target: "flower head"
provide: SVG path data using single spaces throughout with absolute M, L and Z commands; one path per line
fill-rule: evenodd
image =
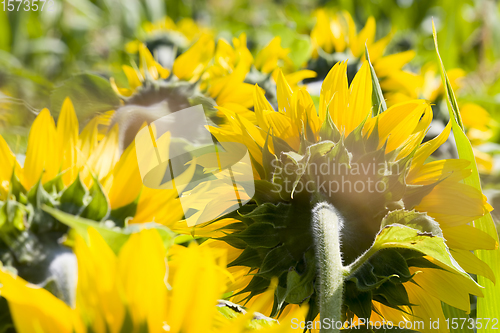
M 489 267 L 470 254 L 470 250 L 497 247 L 496 242 L 486 234 L 467 224 L 492 210 L 482 193 L 461 181 L 470 175 L 469 161 L 457 159 L 442 160 L 426 163 L 427 159 L 447 138 L 452 127 L 448 126 L 439 136 L 427 142 L 421 143 L 432 119 L 432 109 L 426 101 L 414 100 L 392 106 L 384 112 L 372 114 L 372 83 L 368 64 L 364 63 L 349 87 L 346 73 L 346 62 L 335 64 L 322 85 L 318 111 L 307 91 L 300 89 L 293 91 L 281 74 L 277 84 L 278 110 L 274 110 L 256 86 L 254 99 L 257 124 L 253 125 L 231 110 L 221 108 L 232 127 L 210 129 L 219 141 L 238 140 L 246 145 L 255 162 L 256 192 L 253 202 L 242 207 L 237 214 L 231 214 L 208 225 L 208 232 L 202 228 L 194 229 L 206 235 L 212 231 L 218 240 L 226 242 L 239 255 L 228 266 L 241 269 L 234 274 L 249 274 L 244 286 L 237 287 L 236 299 L 250 299 L 264 291 L 273 276 L 280 277 L 272 314 L 276 314 L 289 304 L 310 303 L 310 319 L 317 315 L 315 286 L 318 282 L 316 274 L 317 260 L 314 254 L 315 246 L 311 223 L 313 203 L 318 197 L 330 203 L 338 210 L 342 223 L 340 240 L 343 262 L 350 272 L 345 281 L 344 314 L 352 318 L 378 317 L 393 321 L 415 320 L 420 317 L 443 318 L 440 301 L 469 312 L 469 294 L 481 296 L 481 289 L 464 270 L 494 279 Z M 463 243 L 464 236 L 471 241 Z M 454 281 L 452 287 L 445 281 Z
M 156 229 L 144 229 L 131 235 L 116 254 L 96 229 L 88 228 L 85 237 L 77 236 L 74 251 L 78 261 L 78 280 L 76 292 L 76 303 L 69 306 L 46 290 L 30 284 L 3 268 L 0 269 L 1 293 L 8 301 L 16 329 L 23 332 L 94 332 L 98 333 L 146 330 L 148 332 L 245 332 L 253 329 L 266 332 L 291 332 L 290 325 L 281 327 L 274 322 L 254 316 L 255 307 L 245 315 L 240 307 L 219 302 L 229 276 L 225 270 L 224 255 L 215 250 L 193 244 L 188 247 L 175 246 L 170 253 L 170 259 L 167 264 L 165 242 Z M 272 290 L 267 299 L 273 295 Z

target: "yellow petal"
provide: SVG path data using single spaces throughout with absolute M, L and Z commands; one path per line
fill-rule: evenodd
M 448 333 L 449 331 L 446 324 L 446 319 L 444 316 L 441 305 L 441 301 L 437 298 L 429 294 L 427 290 L 411 282 L 409 282 L 404 284 L 406 291 L 407 291 L 410 303 L 419 305 L 412 307 L 412 312 L 408 319 L 413 323 L 408 323 L 407 326 L 424 333 L 433 333 L 437 332 Z M 436 325 L 436 329 L 431 328 L 429 324 L 431 321 L 434 322 L 439 321 L 438 325 Z M 418 327 L 414 325 L 419 325 Z
M 414 273 L 417 270 L 423 272 L 413 277 L 413 281 L 419 285 L 425 292 L 425 297 L 433 296 L 452 306 L 470 313 L 470 304 L 469 293 L 478 296 L 483 296 L 480 288 L 472 279 L 468 279 L 460 275 L 440 269 L 422 268 L 418 268 L 410 267 L 410 272 Z
M 466 103 L 460 107 L 460 111 L 463 123 L 466 128 L 470 128 L 473 127 L 479 130 L 486 131 L 487 127 L 491 121 L 491 117 L 489 113 L 485 109 L 478 105 L 473 103 Z
M 109 192 L 109 199 L 112 210 L 121 207 L 122 207 L 136 200 L 142 188 L 142 180 L 140 175 L 136 151 L 135 142 L 132 142 L 122 155 L 120 158 L 113 171 L 113 179 L 111 188 Z
M 60 164 L 59 153 L 57 149 L 57 135 L 54 121 L 48 109 L 43 109 L 36 118 L 30 130 L 28 141 L 28 145 L 24 167 L 24 188 L 29 189 L 37 183 L 41 175 L 43 183 L 55 178 L 59 172 Z
M 309 78 L 313 78 L 317 76 L 317 72 L 310 70 L 301 70 L 285 75 L 285 77 L 286 81 L 293 87 L 305 79 Z
M 58 150 L 60 155 L 59 159 L 62 163 L 63 181 L 64 185 L 68 186 L 75 180 L 78 173 L 78 160 L 77 151 L 79 127 L 78 122 L 73 105 L 70 99 L 67 97 L 63 103 L 57 124 L 57 139 L 59 146 Z
M 414 175 L 411 173 L 417 172 L 420 167 L 424 164 L 427 158 L 443 144 L 448 138 L 449 134 L 451 130 L 451 123 L 450 121 L 443 131 L 435 138 L 421 145 L 417 150 L 412 160 L 409 177 Z
M 92 228 L 88 228 L 88 244 L 81 236 L 76 236 L 74 249 L 78 262 L 77 310 L 82 313 L 95 332 L 105 332 L 107 326 L 112 333 L 116 333 L 120 331 L 125 317 L 125 306 L 120 294 L 118 287 L 117 260 L 116 256 L 98 232 Z
M 372 63 L 375 63 L 382 57 L 385 50 L 387 46 L 393 38 L 393 34 L 389 33 L 388 35 L 375 42 L 371 44 L 372 45 L 368 44 L 367 45 L 369 52 L 370 59 Z M 363 56 L 363 60 L 365 60 L 365 56 Z
M 99 121 L 98 117 L 94 117 L 84 128 L 80 134 L 79 139 L 79 144 L 78 146 L 80 154 L 79 155 L 79 159 L 82 161 L 87 161 L 89 157 L 97 146 L 98 144 L 98 127 Z
M 327 109 L 333 121 L 338 127 L 343 121 L 343 116 L 345 113 L 345 109 L 348 102 L 348 84 L 346 71 L 347 69 L 347 62 L 337 62 L 329 72 L 324 81 L 321 88 L 319 107 L 319 116 L 321 121 L 325 120 Z
M 494 250 L 494 249 L 498 248 L 498 243 L 488 234 L 484 232 L 479 229 L 469 225 L 459 225 L 461 226 L 449 227 L 443 227 L 442 229 L 444 238 L 445 238 L 449 247 L 455 249 L 467 250 L 470 251 L 480 249 Z
M 206 34 L 203 34 L 196 43 L 185 52 L 178 57 L 176 59 L 173 66 L 173 72 L 175 76 L 181 80 L 184 80 L 194 82 L 198 80 L 208 63 L 212 58 L 215 47 L 215 43 L 210 35 Z
M 269 127 L 269 123 L 267 121 L 265 116 L 266 112 L 274 112 L 274 109 L 265 97 L 263 89 L 261 89 L 256 83 L 254 90 L 253 98 L 254 100 L 254 110 L 256 115 L 257 121 L 258 126 L 263 130 L 267 132 Z
M 365 49 L 365 45 L 371 46 L 373 42 L 375 37 L 376 24 L 374 17 L 370 16 L 367 21 L 363 29 L 359 33 L 356 39 L 356 43 L 350 43 L 350 47 L 352 52 L 355 57 L 359 57 L 363 54 Z
M 388 76 L 394 71 L 401 70 L 403 66 L 410 62 L 416 55 L 415 51 L 411 50 L 386 56 L 380 59 L 373 65 L 378 77 L 381 78 Z
M 377 119 L 378 117 L 379 149 L 387 142 L 386 152 L 390 152 L 402 146 L 416 129 L 424 113 L 431 111 L 429 105 L 423 100 L 413 100 L 415 101 L 404 102 L 391 107 L 377 117 L 369 119 L 363 129 L 364 135 L 369 135 L 377 123 Z
M 165 258 L 166 252 L 161 237 L 156 229 L 144 229 L 138 233 L 132 234 L 120 251 L 118 262 L 118 275 L 122 289 L 121 291 L 124 295 L 135 327 L 139 327 L 143 323 L 148 323 L 148 332 L 164 332 L 162 327 L 166 319 L 167 309 L 167 288 L 164 281 L 166 277 L 166 269 Z
M 133 92 L 139 87 L 143 84 L 142 83 L 143 78 L 139 76 L 136 70 L 132 67 L 127 65 L 122 65 L 122 69 L 128 81 L 130 90 Z
M 318 9 L 315 15 L 316 19 L 316 23 L 311 32 L 311 40 L 314 45 L 321 48 L 328 53 L 332 53 L 334 49 L 333 34 L 330 27 L 330 20 L 325 10 L 323 9 Z
M 4 199 L 4 197 L 7 193 L 9 188 L 9 184 L 13 173 L 16 169 L 16 173 L 19 178 L 23 178 L 22 177 L 21 169 L 14 155 L 7 144 L 3 137 L 0 134 L 0 161 L 2 161 L 2 166 L 0 169 L 0 199 Z
M 471 221 L 484 215 L 485 211 L 483 203 L 483 197 L 481 192 L 471 186 L 451 180 L 445 180 L 440 183 L 427 195 L 423 199 L 415 208 L 420 211 L 426 212 L 433 217 L 439 222 L 451 227 L 463 224 L 467 217 Z M 448 219 L 443 219 L 443 215 L 454 216 L 462 217 L 452 222 Z
M 420 168 L 418 173 L 411 174 L 413 178 L 407 177 L 407 183 L 411 184 L 420 185 L 425 185 L 434 183 L 445 178 L 447 178 L 453 174 L 463 170 L 470 165 L 469 161 L 461 159 L 448 159 L 446 160 L 440 160 L 432 162 L 426 164 Z M 468 171 L 467 174 L 471 174 Z
M 344 118 L 344 122 L 340 125 L 339 130 L 344 125 L 346 136 L 360 124 L 370 114 L 372 105 L 372 86 L 370 70 L 368 62 L 364 62 L 360 69 L 354 78 L 350 86 L 349 93 L 349 100 L 346 113 Z
M 97 179 L 101 181 L 110 174 L 119 158 L 118 135 L 118 125 L 115 125 L 107 134 L 105 138 L 100 142 L 92 153 L 87 162 L 84 171 L 84 183 L 89 187 L 92 179 L 91 172 L 94 173 Z
M 17 332 L 29 333 L 52 332 L 70 333 L 75 331 L 78 332 L 84 332 L 82 324 L 78 321 L 76 316 L 72 309 L 45 289 L 29 284 L 21 278 L 13 276 L 2 268 L 0 268 L 0 289 L 1 295 L 7 299 L 14 324 Z
M 201 332 L 212 326 L 214 316 L 216 309 L 217 300 L 224 291 L 225 287 L 224 282 L 225 278 L 221 275 L 221 268 L 215 261 L 208 247 L 201 248 L 193 243 L 188 247 L 178 253 L 169 264 L 170 268 L 169 282 L 172 287 L 167 323 L 170 327 L 170 332 L 177 332 L 194 333 Z
M 488 265 L 477 257 L 471 252 L 466 250 L 450 249 L 452 255 L 460 266 L 467 272 L 471 274 L 480 275 L 489 278 L 494 284 L 496 280 L 494 273 Z
M 278 107 L 279 111 L 287 115 L 292 121 L 296 119 L 294 107 L 293 109 L 292 104 L 292 96 L 293 92 L 285 78 L 282 72 L 278 73 L 277 88 L 277 93 Z

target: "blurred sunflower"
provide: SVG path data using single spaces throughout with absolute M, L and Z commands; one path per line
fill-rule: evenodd
M 168 16 L 160 20 L 153 22 L 144 22 L 141 30 L 139 33 L 139 39 L 127 43 L 125 47 L 126 52 L 133 54 L 137 53 L 139 51 L 141 44 L 145 43 L 149 47 L 153 50 L 157 50 L 161 53 L 163 48 L 168 48 L 172 52 L 176 52 L 176 48 L 183 52 L 195 40 L 204 33 L 211 34 L 208 28 L 200 27 L 192 18 L 183 18 L 176 23 Z
M 123 149 L 131 143 L 144 122 L 149 124 L 161 117 L 197 104 L 202 104 L 208 116 L 217 122 L 217 114 L 214 108 L 216 101 L 223 104 L 234 103 L 235 98 L 239 104 L 246 105 L 245 85 L 243 81 L 247 71 L 244 60 L 238 68 L 224 76 L 213 79 L 213 87 L 208 87 L 203 83 L 202 76 L 206 76 L 209 68 L 213 68 L 212 64 L 214 57 L 215 43 L 210 35 L 202 34 L 200 38 L 186 51 L 177 57 L 173 63 L 171 71 L 163 67 L 155 60 L 150 51 L 143 43 L 139 47 L 139 66 L 133 66 L 124 65 L 123 70 L 128 80 L 128 87 L 119 87 L 111 77 L 111 84 L 116 92 L 122 96 L 124 105 L 116 110 L 112 117 L 110 127 L 119 123 L 120 131 L 120 148 Z M 219 42 L 216 56 L 217 60 L 223 59 L 226 51 L 221 42 Z
M 242 33 L 238 38 L 232 38 L 232 46 L 223 39 L 219 39 L 212 66 L 210 66 L 203 78 L 202 91 L 205 86 L 209 96 L 215 99 L 218 106 L 229 107 L 228 102 L 233 110 L 239 109 L 250 121 L 255 121 L 255 115 L 248 112 L 253 106 L 253 84 L 259 84 L 270 98 L 274 100 L 275 84 L 278 72 L 282 70 L 292 86 L 295 87 L 306 78 L 313 78 L 317 74 L 313 71 L 304 69 L 300 70 L 296 68 L 289 57 L 290 49 L 286 49 L 281 46 L 281 37 L 275 37 L 264 47 L 259 51 L 254 59 L 247 45 L 246 34 Z
M 440 302 L 470 312 L 469 294 L 482 296 L 481 289 L 466 272 L 483 275 L 494 281 L 494 274 L 488 266 L 469 251 L 479 249 L 495 249 L 498 245 L 495 240 L 469 223 L 489 212 L 491 208 L 482 193 L 461 181 L 471 174 L 469 162 L 461 159 L 439 160 L 425 163 L 428 157 L 445 142 L 450 132 L 450 125 L 438 136 L 425 143 L 421 143 L 433 117 L 430 105 L 425 100 L 414 100 L 396 104 L 382 113 L 372 115 L 372 83 L 369 66 L 365 61 L 349 86 L 347 76 L 347 62 L 339 62 L 331 69 L 322 86 L 318 112 L 305 88 L 293 91 L 281 73 L 277 80 L 278 110 L 274 110 L 257 86 L 254 92 L 254 101 L 257 124 L 253 124 L 230 109 L 220 108 L 231 126 L 210 129 L 219 142 L 240 142 L 246 145 L 254 163 L 256 194 L 251 202 L 220 219 L 196 227 L 191 231 L 196 235 L 214 238 L 210 246 L 230 248 L 231 253 L 229 267 L 239 283 L 233 285 L 233 296 L 236 301 L 254 300 L 268 288 L 272 277 L 278 277 L 279 281 L 270 315 L 278 315 L 290 304 L 309 303 L 308 320 L 314 320 L 327 299 L 321 297 L 329 292 L 321 281 L 341 281 L 336 287 L 343 289 L 343 300 L 333 313 L 333 318 L 346 319 L 370 318 L 398 323 L 426 318 L 445 320 Z M 330 216 L 330 224 L 339 221 L 337 236 L 323 233 L 322 216 Z M 337 261 L 321 257 L 329 251 L 336 251 Z M 342 275 L 335 280 L 326 278 L 335 273 Z M 430 332 L 431 328 L 426 327 L 421 331 Z
M 365 44 L 369 51 L 370 60 L 381 82 L 395 75 L 399 75 L 406 72 L 402 68 L 411 61 L 415 57 L 415 52 L 411 50 L 387 55 L 384 54 L 393 36 L 392 33 L 376 41 L 375 39 L 376 27 L 375 17 L 369 17 L 365 25 L 359 32 L 353 19 L 347 11 L 332 13 L 325 9 L 318 9 L 315 13 L 316 22 L 310 34 L 313 47 L 312 59 L 309 67 L 313 69 L 317 72 L 319 77 L 325 77 L 332 65 L 339 61 L 350 60 L 348 68 L 348 77 L 350 82 L 361 64 L 365 59 Z
M 289 48 L 283 48 L 281 45 L 281 37 L 276 36 L 263 48 L 258 53 L 255 60 L 255 68 L 263 74 L 268 75 L 270 74 L 276 83 L 278 76 L 281 71 L 289 83 L 293 88 L 297 87 L 299 83 L 306 79 L 311 79 L 318 75 L 314 71 L 306 69 L 300 69 L 296 67 L 289 55 L 291 51 Z M 259 82 L 252 82 L 255 83 L 262 84 Z
M 88 228 L 86 237 L 77 236 L 74 249 L 78 262 L 78 278 L 75 304 L 66 304 L 46 290 L 30 284 L 3 268 L 0 269 L 1 293 L 8 301 L 15 327 L 19 332 L 97 332 L 199 332 L 203 331 L 218 332 L 244 332 L 256 330 L 266 332 L 291 332 L 290 324 L 281 326 L 257 313 L 258 305 L 245 313 L 240 307 L 219 302 L 228 279 L 223 256 L 206 247 L 202 248 L 193 244 L 187 248 L 178 246 L 172 251 L 171 260 L 166 263 L 166 251 L 164 242 L 156 229 L 144 229 L 131 235 L 116 254 L 94 228 Z M 267 300 L 273 297 L 272 289 L 267 296 Z
M 275 88 L 276 68 L 282 68 L 288 73 L 287 77 L 295 86 L 304 79 L 313 77 L 317 74 L 310 70 L 296 70 L 287 55 L 290 51 L 281 47 L 279 38 L 275 38 L 259 52 L 255 60 L 247 46 L 247 39 L 245 33 L 232 40 L 232 45 L 224 39 L 219 39 L 216 46 L 211 36 L 205 33 L 188 50 L 176 58 L 171 72 L 156 61 L 144 43 L 139 46 L 139 66 L 134 67 L 126 65 L 122 67 L 128 82 L 128 87 L 119 87 L 111 77 L 111 84 L 115 91 L 123 98 L 125 105 L 117 110 L 112 119 L 111 126 L 116 123 L 120 124 L 120 145 L 124 147 L 128 146 L 144 121 L 149 123 L 167 114 L 201 103 L 209 117 L 216 123 L 220 122 L 220 113 L 213 109 L 215 105 L 226 107 L 236 110 L 250 121 L 255 122 L 255 115 L 251 110 L 253 106 L 253 83 L 259 83 L 274 94 Z
M 419 74 L 401 71 L 392 75 L 381 83 L 382 90 L 386 91 L 387 105 L 393 105 L 402 102 L 418 98 L 422 98 L 427 100 L 438 108 L 445 105 L 445 94 L 440 75 L 436 64 L 432 63 L 426 63 L 420 70 Z M 498 127 L 497 123 L 485 109 L 479 105 L 474 103 L 461 101 L 460 96 L 458 100 L 463 124 L 467 131 L 467 135 L 471 141 L 473 146 L 477 146 L 486 142 L 492 138 Z M 459 68 L 448 70 L 447 74 L 453 90 L 460 92 L 464 85 L 464 80 L 466 75 L 465 71 Z M 492 171 L 493 165 L 493 160 L 491 156 L 481 151 L 474 147 L 476 161 L 481 171 L 488 173 Z M 448 114 L 447 111 L 438 113 L 442 118 L 446 118 Z
M 247 41 L 246 34 L 242 33 L 239 37 L 232 39 L 232 45 L 224 39 L 219 39 L 215 51 L 213 61 L 202 76 L 202 81 L 199 88 L 207 95 L 214 99 L 217 105 L 229 107 L 251 118 L 252 114 L 249 109 L 253 107 L 253 101 L 252 97 L 253 91 L 253 86 L 245 81 L 253 62 L 253 57 L 247 47 Z
M 92 119 L 79 134 L 79 125 L 71 100 L 65 99 L 56 125 L 48 109 L 41 111 L 31 126 L 24 166 L 20 164 L 2 137 L 0 135 L 0 156 L 3 162 L 0 173 L 0 261 L 6 266 L 15 267 L 21 276 L 33 283 L 45 284 L 52 276 L 51 266 L 60 255 L 67 253 L 68 249 L 60 244 L 61 237 L 67 235 L 68 227 L 43 210 L 44 206 L 55 208 L 73 215 L 121 227 L 131 224 L 155 221 L 160 224 L 174 226 L 185 214 L 178 198 L 195 171 L 192 167 L 178 177 L 180 182 L 175 190 L 156 190 L 143 186 L 138 164 L 134 141 L 120 156 L 118 140 L 118 127 L 114 127 L 104 134 L 100 134 L 100 126 L 108 127 L 109 118 L 100 116 Z

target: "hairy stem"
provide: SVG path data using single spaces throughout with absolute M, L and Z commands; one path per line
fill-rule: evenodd
M 342 222 L 339 217 L 337 210 L 330 204 L 325 202 L 320 202 L 313 208 L 313 231 L 315 246 L 317 264 L 319 268 L 320 288 L 320 293 L 319 297 L 320 307 L 321 328 L 320 333 L 327 333 L 340 332 L 342 317 L 343 291 L 344 279 L 345 270 L 342 263 L 342 257 L 340 249 L 340 229 Z

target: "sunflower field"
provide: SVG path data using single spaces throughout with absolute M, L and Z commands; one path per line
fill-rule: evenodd
M 408 333 L 413 332 L 500 333 L 500 0 L 252 0 L 2 0 L 0 7 L 0 333 L 143 333 L 332 332 Z

